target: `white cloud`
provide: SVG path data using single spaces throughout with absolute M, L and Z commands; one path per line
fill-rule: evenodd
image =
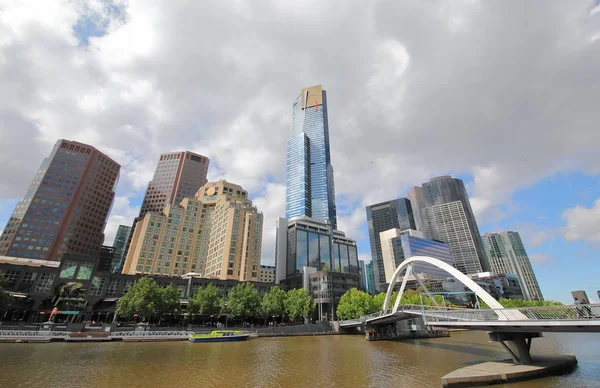
M 135 206 L 131 206 L 130 200 L 126 197 L 116 196 L 112 207 L 111 216 L 108 221 L 105 230 L 105 238 L 104 245 L 112 245 L 115 236 L 119 225 L 131 226 L 135 217 L 139 216 L 139 208 Z
M 275 222 L 276 218 L 284 215 L 285 211 L 285 185 L 273 183 L 268 183 L 265 188 L 262 196 L 253 199 L 253 204 L 264 214 L 263 233 L 262 256 L 261 264 L 266 265 L 274 265 L 275 261 L 275 241 L 276 235 Z
M 59 137 L 91 143 L 123 165 L 117 197 L 141 196 L 151 175 L 160 152 L 188 149 L 211 157 L 210 179 L 224 177 L 247 188 L 265 214 L 264 260 L 271 260 L 275 217 L 283 214 L 286 142 L 290 134 L 292 104 L 302 87 L 322 83 L 328 93 L 330 134 L 338 204 L 344 210 L 339 223 L 351 237 L 360 237 L 365 223 L 364 205 L 405 195 L 410 187 L 446 173 L 472 175 L 473 206 L 481 220 L 497 220 L 512 213 L 512 194 L 558 172 L 581 171 L 597 174 L 600 170 L 598 102 L 600 57 L 598 47 L 599 19 L 584 17 L 587 0 L 563 2 L 499 2 L 457 1 L 403 2 L 390 0 L 362 3 L 335 0 L 318 2 L 319 7 L 303 2 L 186 2 L 137 0 L 104 2 L 46 0 L 42 2 L 2 2 L 0 18 L 0 144 L 0 200 L 19 199 L 51 146 Z M 86 46 L 72 30 L 85 17 L 104 28 L 105 35 L 91 38 Z M 106 235 L 113 235 L 116 225 L 138 211 L 129 203 L 113 210 Z
M 564 238 L 568 241 L 585 241 L 595 243 L 600 243 L 600 199 L 597 199 L 592 207 L 588 208 L 581 206 L 577 206 L 573 208 L 567 209 L 563 213 L 563 219 L 565 220 L 566 224 L 564 231 Z

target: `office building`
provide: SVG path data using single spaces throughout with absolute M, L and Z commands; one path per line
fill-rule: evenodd
M 403 230 L 412 229 L 417 229 L 415 223 L 411 203 L 406 197 L 397 199 L 376 204 L 366 207 L 371 252 L 374 274 L 376 282 L 375 289 L 383 291 L 382 285 L 386 283 L 386 279 L 380 241 L 379 233 L 392 229 L 399 229 Z
M 494 273 L 507 273 L 516 275 L 520 283 L 526 300 L 544 300 L 530 261 L 518 232 L 509 231 L 500 233 L 486 233 L 482 236 L 483 244 L 490 265 Z
M 385 282 L 388 284 L 392 281 L 393 275 L 399 265 L 405 260 L 415 256 L 428 256 L 442 261 L 452 266 L 452 261 L 448 244 L 423 238 L 422 232 L 411 230 L 391 229 L 380 233 L 381 247 L 385 272 Z M 424 274 L 435 277 L 444 278 L 448 276 L 447 272 L 435 266 L 425 263 L 416 262 L 411 265 L 413 274 Z
M 113 244 L 114 254 L 113 260 L 111 264 L 111 272 L 120 272 L 124 262 L 125 258 L 126 250 L 132 230 L 132 228 L 128 226 L 124 225 L 119 225 Z
M 373 267 L 373 263 L 371 262 L 365 265 L 365 275 L 367 292 L 372 295 L 375 295 L 377 291 L 375 287 L 375 279 Z
M 275 266 L 260 265 L 259 270 L 259 277 L 258 281 L 264 283 L 275 283 Z
M 332 225 L 306 217 L 296 217 L 289 220 L 282 218 L 277 219 L 276 240 L 276 283 L 287 289 L 298 288 L 303 288 L 312 293 L 315 302 L 321 304 L 321 309 L 329 312 L 329 317 L 339 301 L 339 297 L 350 288 L 359 287 L 359 268 L 357 248 L 355 240 L 346 237 L 343 232 L 333 229 Z
M 359 290 L 366 291 L 367 289 L 366 284 L 366 280 L 365 265 L 364 260 L 359 260 Z
M 457 269 L 466 274 L 488 271 L 489 267 L 477 225 L 463 181 L 449 176 L 442 176 L 434 178 L 420 186 L 412 188 L 408 195 L 411 201 L 415 222 L 426 238 L 446 242 L 449 246 L 454 264 Z
M 16 206 L 0 237 L 0 255 L 46 260 L 60 260 L 65 253 L 88 255 L 98 255 L 104 240 L 104 231 L 113 201 L 120 170 L 120 165 L 94 147 L 74 141 L 58 140 L 49 156 L 43 161 L 24 198 Z
M 258 280 L 261 252 L 263 216 L 248 198 L 248 193 L 240 186 L 221 180 L 217 182 L 210 182 L 201 187 L 193 198 L 183 198 L 180 205 L 168 205 L 159 213 L 148 213 L 136 224 L 124 267 L 123 273 L 131 274 L 138 273 L 180 275 L 193 272 L 209 278 L 254 281 Z
M 287 145 L 286 200 L 286 219 L 301 216 L 310 217 L 318 221 L 329 222 L 335 229 L 337 225 L 333 170 L 330 151 L 327 102 L 326 93 L 320 84 L 302 90 L 293 105 L 292 137 L 288 141 Z
M 187 151 L 181 151 L 161 154 L 154 173 L 153 179 L 150 181 L 146 190 L 139 216 L 138 218 L 142 218 L 147 212 L 160 212 L 168 204 L 174 205 L 179 204 L 185 197 L 193 197 L 202 185 L 207 184 L 207 174 L 209 163 L 209 159 L 201 155 Z

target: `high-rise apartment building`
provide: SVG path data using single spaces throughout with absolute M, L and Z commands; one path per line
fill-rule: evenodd
M 410 229 L 417 229 L 415 223 L 411 203 L 406 197 L 371 205 L 366 207 L 370 243 L 373 268 L 376 284 L 374 285 L 377 290 L 381 290 L 380 284 L 382 285 L 386 283 L 386 279 L 379 235 L 386 230 L 395 229 L 405 230 Z
M 268 283 L 275 283 L 275 266 L 260 265 L 259 270 L 259 282 Z
M 221 180 L 217 182 L 210 182 L 201 187 L 193 198 L 183 198 L 180 205 L 168 205 L 159 213 L 149 212 L 136 224 L 124 267 L 123 273 L 133 274 L 138 273 L 183 275 L 189 272 L 199 273 L 205 277 L 246 281 L 258 281 L 262 239 L 263 216 L 248 198 L 248 193 L 240 186 Z
M 207 157 L 187 151 L 181 151 L 161 154 L 152 179 L 149 183 L 146 191 L 140 212 L 139 218 L 143 217 L 147 212 L 160 212 L 168 204 L 179 204 L 185 197 L 193 197 L 200 187 L 207 183 L 207 173 L 209 164 L 209 160 Z
M 123 225 L 119 225 L 115 237 L 113 244 L 114 251 L 114 255 L 113 260 L 111 264 L 111 272 L 120 272 L 125 258 L 127 244 L 129 240 L 132 231 L 131 227 Z
M 365 265 L 364 260 L 359 260 L 359 290 L 366 291 L 367 287 L 366 286 L 365 269 Z
M 397 268 L 404 261 L 414 256 L 428 256 L 442 261 L 450 265 L 453 265 L 448 244 L 423 238 L 422 232 L 414 230 L 409 230 L 392 229 L 380 233 L 381 247 L 385 272 L 385 279 L 386 283 L 390 283 Z M 449 276 L 447 272 L 430 264 L 416 262 L 411 265 L 413 274 L 424 274 L 440 278 L 444 278 Z
M 492 270 L 495 273 L 506 273 L 516 275 L 521 285 L 523 295 L 526 300 L 543 300 L 542 293 L 535 275 L 530 261 L 518 232 L 507 231 L 500 233 L 485 233 L 482 237 L 484 248 Z
M 434 178 L 420 186 L 412 188 L 408 195 L 410 199 L 417 226 L 424 234 L 426 238 L 442 241 L 449 244 L 455 267 L 465 274 L 489 271 L 489 267 L 477 225 L 463 181 L 449 176 L 442 176 Z
M 369 294 L 374 295 L 377 291 L 375 287 L 375 278 L 374 273 L 373 264 L 374 263 L 370 262 L 369 263 L 365 265 L 365 279 L 367 291 Z
M 319 221 L 329 222 L 336 229 L 337 223 L 334 187 L 333 168 L 331 163 L 326 93 L 319 84 L 308 88 L 303 89 L 293 105 L 293 112 L 292 135 L 287 144 L 286 203 L 286 218 L 290 219 L 298 216 L 307 216 Z
M 61 139 L 57 141 L 50 155 L 43 161 L 24 198 L 16 206 L 0 238 L 0 255 L 49 260 L 58 260 L 66 253 L 82 255 L 99 255 L 104 239 L 104 231 L 113 201 L 120 170 L 120 165 L 106 155 L 89 145 Z

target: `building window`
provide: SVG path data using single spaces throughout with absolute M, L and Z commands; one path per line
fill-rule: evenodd
M 55 278 L 55 274 L 46 273 L 42 273 L 39 280 L 37 286 L 36 284 L 35 292 L 45 293 L 50 291 L 54 282 Z
M 75 273 L 77 269 L 77 262 L 70 260 L 65 260 L 63 263 L 61 272 L 59 277 L 62 279 L 72 279 L 75 275 Z
M 85 262 L 80 264 L 78 273 L 77 274 L 77 279 L 80 280 L 86 280 L 90 279 L 94 265 L 90 262 Z

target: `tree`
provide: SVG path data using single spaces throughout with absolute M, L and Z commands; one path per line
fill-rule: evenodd
M 218 315 L 221 309 L 221 299 L 218 294 L 218 290 L 213 283 L 209 283 L 205 288 L 199 288 L 195 295 L 189 300 L 188 310 L 191 314 L 210 315 Z
M 260 306 L 260 297 L 253 284 L 246 282 L 237 285 L 229 291 L 227 301 L 227 312 L 233 317 L 240 317 L 243 319 L 256 313 Z
M 11 307 L 14 302 L 14 297 L 13 297 L 5 290 L 8 286 L 8 284 L 2 274 L 0 274 L 0 311 L 9 309 Z
M 281 316 L 282 320 L 285 312 L 285 308 L 286 292 L 277 286 L 273 286 L 269 292 L 264 294 L 261 304 L 261 310 L 267 317 L 272 316 Z
M 339 319 L 353 319 L 373 313 L 378 309 L 372 297 L 367 293 L 360 291 L 355 288 L 352 288 L 344 293 L 341 297 L 336 311 Z
M 375 311 L 381 311 L 383 308 L 384 300 L 385 302 L 386 293 L 382 292 L 376 295 L 373 297 L 375 307 Z M 389 308 L 393 307 L 395 302 L 398 295 L 398 291 L 393 291 L 390 300 L 388 307 Z
M 180 312 L 180 291 L 175 288 L 173 284 L 171 284 L 164 288 L 159 288 L 159 299 L 157 305 L 157 314 L 159 318 L 166 314 L 176 314 Z
M 123 317 L 130 319 L 137 313 L 141 316 L 142 321 L 146 322 L 161 315 L 166 312 L 175 311 L 175 307 L 173 302 L 175 297 L 175 292 L 177 292 L 177 303 L 179 303 L 179 293 L 172 285 L 163 290 L 151 277 L 145 277 L 136 281 L 128 290 L 123 297 L 121 297 L 117 303 L 116 314 Z
M 315 305 L 309 293 L 304 289 L 292 289 L 287 292 L 286 298 L 284 304 L 286 313 L 291 320 L 295 320 L 302 317 L 307 318 L 314 312 Z

